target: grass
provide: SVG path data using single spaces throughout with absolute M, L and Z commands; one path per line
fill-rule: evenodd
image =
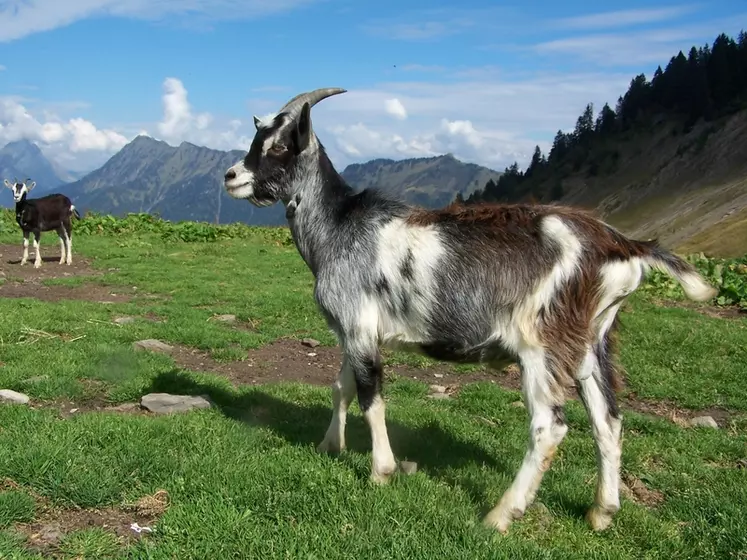
M 702 251 L 707 254 L 717 254 L 728 257 L 737 257 L 744 254 L 745 244 L 747 237 L 747 209 L 742 209 L 721 221 L 698 233 L 681 246 L 681 251 L 688 252 Z
M 481 516 L 498 501 L 518 469 L 527 442 L 527 412 L 511 405 L 520 395 L 487 382 L 465 385 L 452 400 L 430 401 L 426 384 L 398 377 L 386 386 L 388 426 L 397 458 L 418 461 L 418 474 L 397 476 L 388 487 L 374 487 L 366 480 L 370 469 L 370 436 L 355 404 L 348 425 L 348 450 L 337 459 L 315 453 L 331 416 L 329 389 L 294 383 L 238 387 L 218 375 L 179 369 L 168 355 L 133 351 L 132 342 L 148 337 L 205 350 L 218 359 L 236 359 L 280 337 L 314 337 L 326 345 L 336 344 L 312 302 L 312 276 L 279 231 L 254 228 L 237 237 L 207 242 L 163 240 L 163 231 L 118 235 L 77 235 L 76 254 L 92 258 L 101 275 L 45 282 L 65 288 L 103 284 L 135 295 L 129 303 L 107 303 L 0 298 L 0 386 L 29 394 L 35 407 L 0 404 L 0 558 L 41 558 L 16 531 L 20 524 L 42 519 L 51 510 L 73 517 L 79 509 L 119 508 L 163 488 L 170 496 L 170 508 L 153 523 L 154 534 L 126 543 L 100 527 L 79 528 L 65 535 L 53 552 L 63 558 L 513 558 L 747 558 L 747 469 L 737 468 L 747 454 L 747 320 L 710 317 L 689 309 L 657 307 L 653 302 L 662 292 L 642 292 L 622 315 L 622 359 L 629 376 L 627 390 L 685 408 L 727 407 L 733 411 L 729 425 L 719 430 L 682 428 L 667 420 L 625 410 L 623 470 L 665 497 L 661 504 L 650 507 L 626 498 L 611 530 L 595 535 L 582 520 L 594 494 L 595 454 L 588 421 L 578 401 L 567 404 L 570 431 L 539 491 L 536 506 L 504 536 L 481 527 Z M 90 402 L 124 403 L 154 391 L 210 395 L 214 408 L 165 417 L 88 411 L 60 416 L 59 405 L 65 400 L 83 408 Z M 252 331 L 207 319 L 227 312 L 255 325 Z M 141 320 L 119 326 L 111 319 L 122 315 L 159 317 L 163 322 Z M 392 353 L 388 362 L 431 363 Z M 0 235 L 0 242 L 17 243 L 16 235 Z

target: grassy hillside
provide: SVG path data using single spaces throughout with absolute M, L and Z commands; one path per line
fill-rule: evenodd
M 478 522 L 508 486 L 522 460 L 527 440 L 527 421 L 514 370 L 497 373 L 478 368 L 460 368 L 396 353 L 387 353 L 387 418 L 396 458 L 418 462 L 417 474 L 399 474 L 388 488 L 369 485 L 370 437 L 355 403 L 348 419 L 348 450 L 336 458 L 315 453 L 331 415 L 329 385 L 339 369 L 340 354 L 312 300 L 312 277 L 291 243 L 287 229 L 165 222 L 138 214 L 123 220 L 98 215 L 76 222 L 74 266 L 57 265 L 58 241 L 42 236 L 43 268 L 19 267 L 20 237 L 5 211 L 0 216 L 0 387 L 28 394 L 30 403 L 0 406 L 0 558 L 325 558 L 662 558 L 737 559 L 747 554 L 745 462 L 747 445 L 746 318 L 715 305 L 685 306 L 679 289 L 655 275 L 622 312 L 622 361 L 626 369 L 622 508 L 609 532 L 594 535 L 582 519 L 594 492 L 595 453 L 583 407 L 575 399 L 566 406 L 570 430 L 540 488 L 535 506 L 503 536 L 485 529 Z M 210 397 L 210 408 L 163 415 L 145 411 L 138 404 L 143 395 L 163 392 Z M 733 285 L 744 291 L 747 266 L 703 260 L 697 266 L 723 280 L 722 298 Z M 154 338 L 170 345 L 161 351 L 136 351 L 133 342 Z M 706 413 L 716 419 L 719 429 L 692 427 L 687 420 Z M 429 399 L 431 382 L 445 385 L 447 399 Z M 308 336 L 322 343 L 314 349 L 300 344 Z M 151 530 L 137 534 L 131 523 Z
M 721 33 L 713 43 L 673 57 L 663 71 L 660 66 L 649 81 L 643 73 L 632 79 L 628 91 L 620 97 L 614 110 L 606 104 L 596 116 L 591 103 L 579 117 L 572 132 L 558 131 L 550 154 L 546 158 L 538 148 L 529 166 L 523 171 L 514 163 L 500 179 L 469 196 L 466 202 L 528 200 L 555 201 L 594 208 L 611 222 L 627 233 L 640 238 L 658 237 L 667 245 L 685 252 L 701 251 L 724 257 L 743 255 L 747 250 L 743 213 L 747 205 L 747 85 L 747 34 L 741 32 L 736 41 Z

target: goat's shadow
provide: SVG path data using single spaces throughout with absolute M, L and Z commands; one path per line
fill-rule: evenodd
M 248 425 L 268 428 L 292 445 L 316 447 L 323 438 L 332 415 L 331 405 L 301 404 L 275 397 L 257 387 L 247 392 L 236 394 L 215 386 L 197 382 L 177 369 L 159 374 L 151 383 L 150 391 L 207 396 L 221 413 L 230 418 Z M 478 445 L 461 440 L 434 420 L 422 426 L 410 427 L 387 417 L 387 426 L 391 444 L 397 459 L 416 461 L 419 470 L 430 476 L 440 478 L 450 484 L 459 485 L 484 512 L 496 505 L 487 503 L 486 487 L 470 477 L 461 477 L 453 470 L 472 464 L 484 464 L 512 477 L 519 465 L 509 456 L 507 461 L 496 453 L 490 453 Z M 370 431 L 360 414 L 348 414 L 346 434 L 347 451 L 335 457 L 353 470 L 362 478 L 369 476 L 370 463 L 355 462 L 349 453 L 368 453 L 371 449 Z
M 58 263 L 60 259 L 59 255 L 55 256 L 47 255 L 49 256 L 42 256 L 41 259 L 42 263 L 51 263 L 53 262 Z M 15 265 L 20 265 L 22 257 L 17 258 L 5 260 L 6 264 Z M 30 255 L 27 261 L 27 265 L 33 267 L 34 257 Z

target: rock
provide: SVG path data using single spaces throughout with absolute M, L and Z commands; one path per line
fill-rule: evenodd
M 0 391 L 0 402 L 19 404 L 29 404 L 30 399 L 27 395 L 8 389 L 4 389 Z
M 693 427 L 705 427 L 717 429 L 719 427 L 716 421 L 710 416 L 701 416 L 693 418 L 689 421 L 689 425 Z
M 427 395 L 428 398 L 438 400 L 449 399 L 450 397 L 448 394 L 444 393 L 434 393 Z
M 214 316 L 214 320 L 226 323 L 231 323 L 236 322 L 237 319 L 235 315 L 231 314 L 225 314 L 221 315 Z
M 163 352 L 167 353 L 173 350 L 173 347 L 158 340 L 154 339 L 146 339 L 133 343 L 134 350 L 146 350 L 158 352 Z
M 211 403 L 206 396 L 175 395 L 164 393 L 150 393 L 142 397 L 140 403 L 141 407 L 158 414 L 167 414 L 175 412 L 184 412 L 196 409 L 207 408 L 211 407 Z
M 114 323 L 119 325 L 130 324 L 135 322 L 135 318 L 133 317 L 128 316 L 124 316 L 122 317 L 118 317 L 113 320 Z
M 510 406 L 517 408 L 525 408 L 525 406 L 523 402 L 519 400 L 519 401 L 512 402 Z
M 435 373 L 434 376 L 435 378 L 439 378 L 439 379 L 444 377 L 444 374 L 439 373 Z
M 429 388 L 432 394 L 433 393 L 445 393 L 446 391 L 446 387 L 439 385 L 430 385 Z
M 400 461 L 400 469 L 403 473 L 408 475 L 413 474 L 417 472 L 418 467 L 416 462 L 408 461 Z
M 302 345 L 312 348 L 314 348 L 320 345 L 320 342 L 314 339 L 310 338 L 303 338 L 301 342 Z

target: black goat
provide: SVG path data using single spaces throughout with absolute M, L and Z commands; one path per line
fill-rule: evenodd
M 16 220 L 23 232 L 24 240 L 23 246 L 24 250 L 21 265 L 25 264 L 28 259 L 29 234 L 34 233 L 34 242 L 35 256 L 34 267 L 39 268 L 42 262 L 39 244 L 41 232 L 55 230 L 60 238 L 61 254 L 59 264 L 72 264 L 71 240 L 72 235 L 71 224 L 72 214 L 80 220 L 80 215 L 68 197 L 62 194 L 52 194 L 36 199 L 28 199 L 27 195 L 37 184 L 33 181 L 29 183 L 16 181 L 12 183 L 6 179 L 3 184 L 13 191 L 15 204 Z

